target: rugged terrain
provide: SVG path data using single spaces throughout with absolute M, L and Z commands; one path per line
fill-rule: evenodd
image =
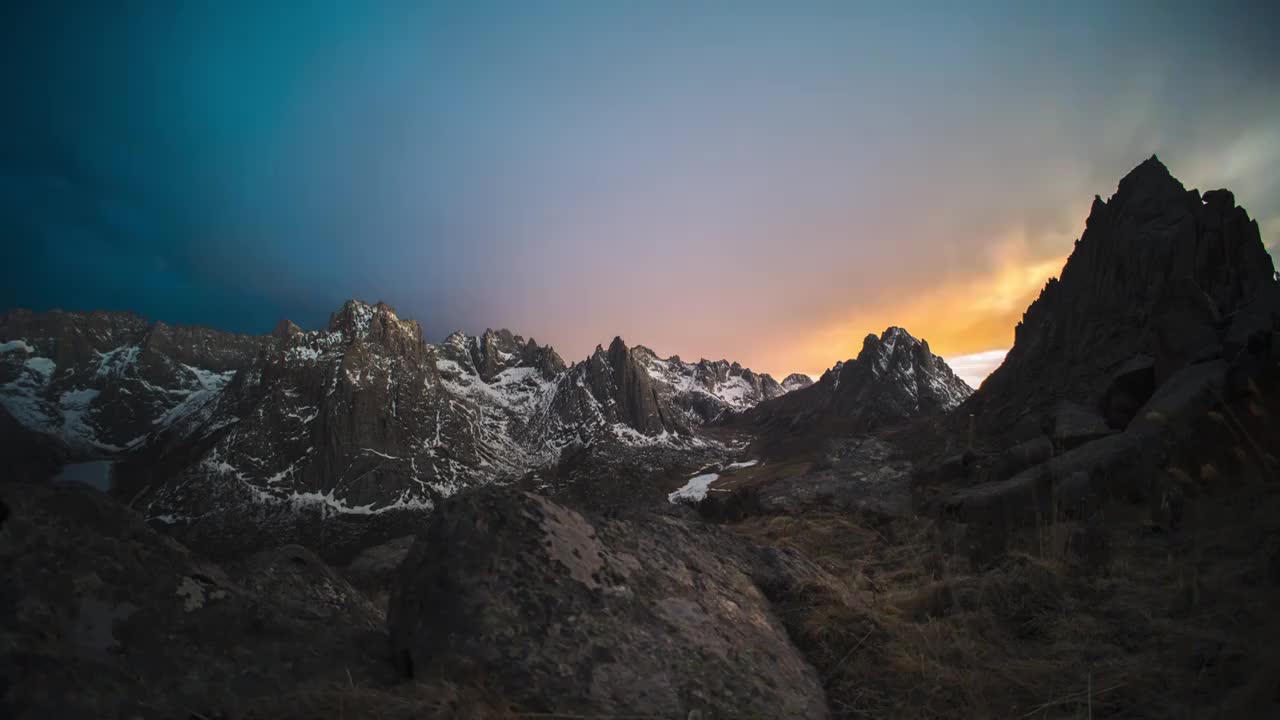
M 173 328 L 128 314 L 13 311 L 0 320 L 0 424 L 10 428 L 1 451 L 20 476 L 35 479 L 61 474 L 92 480 L 209 553 L 223 554 L 313 537 L 328 516 L 350 529 L 355 546 L 367 543 L 369 524 L 399 528 L 407 511 L 430 511 L 440 500 L 468 487 L 498 483 L 572 494 L 585 502 L 622 504 L 662 494 L 645 483 L 595 482 L 609 468 L 622 466 L 642 475 L 697 466 L 731 456 L 742 442 L 731 434 L 698 432 L 707 423 L 788 392 L 773 378 L 722 360 L 688 363 L 615 340 L 569 367 L 553 349 L 504 330 L 471 336 L 456 332 L 437 345 L 424 342 L 418 323 L 399 318 L 389 306 L 349 301 L 322 331 L 304 331 L 285 320 L 267 337 L 238 336 L 200 328 Z M 329 552 L 345 533 L 335 532 L 322 543 Z
M 569 366 L 550 348 L 502 330 L 426 344 L 419 328 L 385 306 L 348 302 L 321 331 L 284 324 L 264 338 L 167 327 L 127 315 L 11 312 L 0 323 L 0 451 L 15 477 L 0 486 L 0 556 L 9 576 L 0 595 L 4 710 L 21 717 L 1047 717 L 1275 717 L 1280 711 L 1277 605 L 1280 586 L 1280 286 L 1257 227 L 1228 191 L 1188 191 L 1153 157 L 1126 176 L 1108 201 L 1097 200 L 1065 268 L 1027 311 L 1005 364 L 973 394 L 922 341 L 891 327 L 813 383 L 794 375 L 781 382 L 725 361 L 689 363 L 616 340 Z M 85 463 L 106 463 L 109 494 L 68 482 Z

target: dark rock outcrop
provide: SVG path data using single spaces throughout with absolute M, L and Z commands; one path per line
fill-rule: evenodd
M 1108 426 L 1114 429 L 1124 429 L 1155 390 L 1155 360 L 1147 355 L 1138 355 L 1122 363 L 1112 374 L 1104 385 L 1100 395 L 1099 408 Z
M 1060 399 L 1099 409 L 1112 427 L 1121 427 L 1149 392 L 1144 356 L 1151 358 L 1150 390 L 1187 365 L 1223 356 L 1227 320 L 1274 290 L 1274 266 L 1261 241 L 1258 225 L 1225 189 L 1204 193 L 1186 190 L 1154 156 L 1127 174 L 1110 200 L 1095 199 L 1083 232 L 1058 279 L 1051 279 L 1016 329 L 1015 343 L 1002 364 L 957 415 L 976 415 L 981 433 L 990 437 L 1007 434 L 1026 416 L 1039 417 Z M 1266 329 L 1255 317 L 1247 336 Z
M 489 488 L 458 495 L 437 510 L 402 566 L 388 616 L 391 640 L 405 672 L 414 676 L 483 676 L 523 711 L 601 715 L 634 714 L 683 718 L 696 711 L 711 717 L 746 717 L 761 713 L 798 718 L 827 716 L 824 694 L 815 673 L 794 648 L 751 574 L 769 575 L 769 588 L 784 595 L 793 584 L 781 557 L 749 563 L 736 560 L 738 554 L 672 517 L 657 517 L 645 523 L 591 520 L 535 495 Z
M 1274 340 L 1280 327 L 1280 286 L 1255 224 L 1227 191 L 1187 192 L 1154 157 L 1127 175 L 1110 201 L 1096 200 L 1084 231 L 1059 280 L 1051 280 L 1017 329 L 1016 342 L 1003 364 L 957 414 L 977 417 L 979 447 L 1006 446 L 1036 426 L 1041 434 L 1005 451 L 968 452 L 963 463 L 943 459 L 917 477 L 918 487 L 952 487 L 929 502 L 945 517 L 971 526 L 984 556 L 1010 529 L 1054 521 L 1063 516 L 1087 523 L 1100 508 L 1117 499 L 1150 503 L 1155 524 L 1176 529 L 1183 495 L 1229 466 L 1237 477 L 1273 475 L 1277 461 L 1265 448 L 1279 440 L 1266 408 L 1276 406 L 1280 351 Z

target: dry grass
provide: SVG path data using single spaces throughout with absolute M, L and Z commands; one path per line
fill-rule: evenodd
M 1264 717 L 1280 702 L 1280 653 L 1273 649 L 1280 634 L 1275 614 L 1280 598 L 1280 485 L 1265 483 L 1200 497 L 1194 503 L 1195 526 L 1177 534 L 1156 533 L 1141 521 L 1145 508 L 1120 506 L 1109 510 L 1110 561 L 1106 568 L 1087 568 L 1072 560 L 1066 541 L 1076 526 L 1065 522 L 1039 527 L 1014 537 L 1010 553 L 994 567 L 975 573 L 931 524 L 918 519 L 876 524 L 868 519 L 837 513 L 749 518 L 733 527 L 756 542 L 793 546 L 845 581 L 856 600 L 850 605 L 817 602 L 787 622 L 795 640 L 823 677 L 834 716 L 947 718 Z

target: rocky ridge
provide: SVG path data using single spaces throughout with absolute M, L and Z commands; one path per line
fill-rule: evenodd
M 942 358 L 932 353 L 926 341 L 917 339 L 901 327 L 890 327 L 879 336 L 868 334 L 856 359 L 836 363 L 816 382 L 760 404 L 745 414 L 745 419 L 765 432 L 796 431 L 811 427 L 819 421 L 836 421 L 851 432 L 861 432 L 919 416 L 941 415 L 956 407 L 973 392 L 950 368 Z
M 283 320 L 269 336 L 239 336 L 196 328 L 173 328 L 128 314 L 13 311 L 0 320 L 0 424 L 10 428 L 3 451 L 16 467 L 31 467 L 30 475 L 49 477 L 64 463 L 103 460 L 118 494 L 129 497 L 155 521 L 179 526 L 238 515 L 257 516 L 264 505 L 357 517 L 428 508 L 464 487 L 529 478 L 586 457 L 626 457 L 629 464 L 643 466 L 647 458 L 726 452 L 724 444 L 702 437 L 696 429 L 721 414 L 785 392 L 772 378 L 726 362 L 687 364 L 676 358 L 662 360 L 645 347 L 628 348 L 620 338 L 569 368 L 552 348 L 501 329 L 472 337 L 456 332 L 437 345 L 425 343 L 418 323 L 402 319 L 388 305 L 348 301 L 320 331 L 305 331 Z
M 1111 200 L 1095 199 L 1085 231 L 1065 265 L 1061 280 L 1052 280 L 1026 312 L 1006 361 L 957 412 L 950 439 L 964 449 L 929 465 L 916 476 L 928 509 L 970 528 L 969 549 L 979 563 L 999 554 L 1013 529 L 1058 518 L 1093 521 L 1105 505 L 1120 501 L 1149 503 L 1154 525 L 1177 530 L 1186 494 L 1201 492 L 1215 477 L 1272 478 L 1280 467 L 1265 438 L 1275 437 L 1267 408 L 1275 404 L 1276 371 L 1280 364 L 1280 286 L 1256 226 L 1227 190 L 1187 191 L 1154 156 L 1125 176 Z M 977 437 L 958 428 L 972 416 L 976 421 Z
M 195 327 L 175 327 L 160 323 L 151 324 L 131 313 L 69 313 L 55 310 L 43 314 L 17 309 L 0 317 L 0 421 L 13 429 L 5 434 L 4 454 L 15 459 L 14 465 L 31 465 L 34 473 L 50 474 L 66 461 L 118 456 L 139 449 L 155 435 L 205 409 L 229 383 L 237 370 L 248 365 L 267 342 L 266 338 L 239 335 Z M 32 445 L 39 446 L 40 453 L 30 453 Z
M 1258 320 L 1247 308 L 1275 292 L 1275 271 L 1256 224 L 1228 190 L 1188 191 L 1154 155 L 1125 175 L 1111 199 L 1095 198 L 1084 229 L 1058 279 L 1051 279 L 1016 328 L 1014 345 L 1001 365 L 966 404 L 959 415 L 976 415 L 981 433 L 1024 437 L 1035 432 L 1054 404 L 1065 400 L 1103 413 L 1112 429 L 1123 429 L 1157 385 L 1191 363 L 1237 354 L 1251 332 L 1245 325 Z

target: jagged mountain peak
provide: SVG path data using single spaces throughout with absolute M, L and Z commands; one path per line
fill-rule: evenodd
M 332 333 L 340 333 L 345 340 L 358 340 L 403 346 L 423 343 L 421 328 L 417 321 L 409 320 L 402 320 L 391 306 L 381 301 L 373 305 L 356 299 L 350 299 L 337 311 L 331 315 L 327 330 Z
M 867 334 L 857 358 L 837 363 L 822 375 L 818 382 L 795 388 L 784 396 L 757 406 L 750 415 L 756 423 L 765 427 L 785 427 L 790 429 L 823 420 L 834 420 L 857 431 L 925 414 L 945 413 L 956 407 L 972 393 L 972 389 L 953 373 L 944 360 L 931 352 L 927 342 L 917 339 L 902 327 L 891 326 L 879 335 Z
M 1184 186 L 1154 154 L 1135 167 L 1119 181 L 1115 197 L 1126 199 L 1139 195 L 1162 196 L 1168 197 L 1185 191 Z
M 781 384 L 784 389 L 788 391 L 792 391 L 805 388 L 813 384 L 812 378 L 807 375 L 799 373 L 792 373 L 784 378 Z
M 303 335 L 304 331 L 294 323 L 287 319 L 281 319 L 273 329 L 271 335 L 279 339 L 288 340 L 294 339 Z
M 203 329 L 152 324 L 125 314 L 9 313 L 0 319 L 0 425 L 25 427 L 33 437 L 61 440 L 40 463 L 46 473 L 63 462 L 102 458 L 116 463 L 118 481 L 140 494 L 137 506 L 162 523 L 184 523 L 282 505 L 359 515 L 426 507 L 461 488 L 555 469 L 563 453 L 644 453 L 721 452 L 724 447 L 694 430 L 731 410 L 741 410 L 786 391 L 770 377 L 725 360 L 687 364 L 676 358 L 662 359 L 645 346 L 628 347 L 620 335 L 569 370 L 555 350 L 507 330 L 488 328 L 477 336 L 454 332 L 436 346 L 423 341 L 419 323 L 401 318 L 388 304 L 349 300 L 331 315 L 327 328 L 308 332 L 282 319 L 268 336 L 240 337 Z
M 971 398 L 969 411 L 979 417 L 983 431 L 997 434 L 1047 411 L 1056 400 L 1065 399 L 1087 406 L 1101 402 L 1106 378 L 1139 355 L 1152 361 L 1157 381 L 1188 364 L 1220 352 L 1219 325 L 1275 286 L 1273 263 L 1261 241 L 1258 225 L 1227 190 L 1188 191 L 1154 155 L 1125 175 L 1108 201 L 1096 196 L 1082 233 L 1057 280 L 1050 280 L 1015 328 L 1015 342 L 1004 362 Z

